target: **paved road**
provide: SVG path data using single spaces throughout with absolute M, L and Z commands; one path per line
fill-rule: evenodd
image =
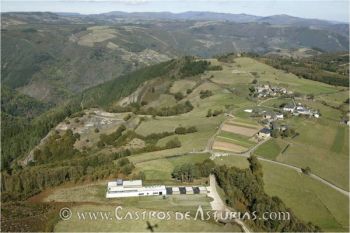
M 213 210 L 226 212 L 230 212 L 235 211 L 228 208 L 222 200 L 220 196 L 217 191 L 216 186 L 216 179 L 214 175 L 212 173 L 209 178 L 210 178 L 210 186 L 208 187 L 209 191 L 208 196 L 213 198 L 213 201 L 211 202 L 210 203 Z M 244 222 L 239 219 L 234 219 L 235 222 L 239 225 L 240 225 L 244 232 L 249 233 L 250 233 L 249 229 L 248 229 L 244 223 Z

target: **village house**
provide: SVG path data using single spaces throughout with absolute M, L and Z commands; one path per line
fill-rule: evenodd
M 286 104 L 282 109 L 283 111 L 288 112 L 294 112 L 295 108 L 296 108 L 294 104 Z
M 283 119 L 284 117 L 283 113 L 276 113 L 276 118 L 279 119 Z
M 263 139 L 265 139 L 271 136 L 271 130 L 267 128 L 265 128 L 261 129 L 258 133 L 258 138 Z
M 286 88 L 277 87 L 275 86 L 271 86 L 267 84 L 263 85 L 260 85 L 255 87 L 255 93 L 258 98 L 273 97 L 279 95 L 284 95 L 288 93 L 294 93 L 292 92 L 288 92 Z

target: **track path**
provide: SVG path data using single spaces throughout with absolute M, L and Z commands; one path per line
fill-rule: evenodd
M 223 125 L 225 121 L 223 121 L 223 122 L 219 127 L 215 134 L 210 138 L 207 144 L 206 149 L 202 152 L 208 152 L 212 154 L 212 160 L 216 157 L 225 156 L 237 156 L 244 157 L 248 158 L 258 147 L 269 140 L 270 139 L 266 139 L 261 141 L 257 144 L 248 150 L 244 152 L 240 153 L 224 152 L 215 152 L 212 150 L 212 146 L 215 140 L 215 138 L 221 130 L 221 126 Z M 341 188 L 321 177 L 312 173 L 307 174 L 312 178 L 322 183 L 343 194 L 349 197 L 350 197 L 350 195 L 349 191 L 347 191 Z M 272 160 L 271 160 L 257 156 L 259 160 L 271 163 L 291 169 L 292 169 L 300 173 L 303 173 L 301 168 L 288 164 Z M 235 117 L 231 114 L 227 114 L 228 117 Z
M 210 183 L 208 196 L 214 199 L 212 200 L 214 201 L 210 202 L 210 203 L 213 210 L 225 212 L 230 212 L 235 211 L 226 206 L 224 202 L 221 198 L 217 191 L 217 185 L 215 176 L 212 173 L 209 178 L 210 179 Z M 250 231 L 247 227 L 244 222 L 239 219 L 234 219 L 235 222 L 242 228 L 244 232 L 249 233 L 250 233 Z M 221 216 L 223 215 L 219 215 L 217 216 Z

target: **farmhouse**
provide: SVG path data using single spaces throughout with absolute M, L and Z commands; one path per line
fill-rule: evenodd
M 119 179 L 118 180 L 110 182 L 108 182 L 107 189 L 106 198 L 130 197 L 143 196 L 165 195 L 166 195 L 166 188 L 164 185 L 150 186 L 142 186 L 142 180 L 122 181 L 124 180 Z
M 279 119 L 283 119 L 284 117 L 282 113 L 276 113 L 276 118 Z
M 264 85 L 259 85 L 254 88 L 255 97 L 256 95 L 258 98 L 273 97 L 279 95 L 284 95 L 288 93 L 290 94 L 294 92 L 288 92 L 286 88 L 277 87 L 275 86 L 271 86 L 266 84 Z
M 283 111 L 288 112 L 293 112 L 295 110 L 295 106 L 292 104 L 288 104 L 283 107 Z
M 262 139 L 263 139 L 267 138 L 271 136 L 271 132 L 270 129 L 266 128 L 261 129 L 258 133 L 258 137 Z

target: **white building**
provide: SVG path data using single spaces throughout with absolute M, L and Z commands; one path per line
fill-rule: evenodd
M 293 112 L 295 110 L 295 106 L 293 105 L 287 105 L 283 107 L 283 111 L 289 112 Z
M 166 187 L 163 185 L 151 186 L 147 186 L 143 187 L 142 184 L 142 180 L 123 181 L 123 180 L 118 179 L 117 181 L 108 182 L 107 189 L 106 198 L 132 197 L 141 196 L 167 195 L 166 194 Z
M 282 113 L 276 113 L 276 118 L 279 119 L 283 119 L 284 117 Z

